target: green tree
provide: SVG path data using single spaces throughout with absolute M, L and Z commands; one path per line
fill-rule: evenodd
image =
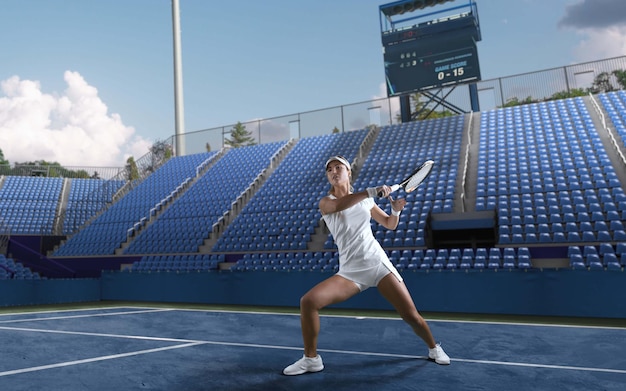
M 615 77 L 616 77 L 617 81 L 621 87 L 622 89 L 626 89 L 626 70 L 616 70 L 612 72 Z
M 136 163 L 134 159 L 134 157 L 130 156 L 127 160 L 126 171 L 128 176 L 127 178 L 130 182 L 139 178 L 139 171 Z
M 443 110 L 441 111 L 433 111 L 421 113 L 421 115 L 418 115 L 418 119 L 425 119 L 442 118 L 456 115 L 458 115 L 448 110 Z
M 585 96 L 588 95 L 588 91 L 579 88 L 579 89 L 573 88 L 575 89 L 571 89 L 568 91 L 564 91 L 558 92 L 552 95 L 548 100 L 557 100 L 564 99 L 581 96 Z
M 414 93 L 409 97 L 413 107 L 413 111 L 412 116 L 415 120 L 420 120 L 445 117 L 452 116 L 457 115 L 449 110 L 436 111 L 436 105 L 434 109 L 428 108 L 429 104 L 422 100 L 423 94 L 419 93 Z M 398 122 L 401 122 L 401 116 L 399 113 L 396 117 Z
M 0 149 L 0 165 L 10 165 L 9 161 L 5 159 L 2 149 Z
M 437 106 L 432 109 L 428 107 L 428 102 L 421 101 L 423 95 L 417 92 L 410 97 L 413 107 L 413 112 L 411 116 L 413 120 L 420 120 L 434 118 L 439 118 L 448 117 L 458 115 L 448 110 L 437 111 Z M 396 118 L 398 122 L 402 122 L 401 114 L 397 114 Z
M 536 102 L 532 99 L 533 98 L 529 96 L 523 100 L 520 101 L 519 98 L 515 97 L 509 98 L 505 104 L 500 107 L 512 107 L 527 104 L 534 103 Z
M 335 126 L 332 130 L 331 133 L 334 134 L 339 133 L 341 132 L 339 128 L 338 130 L 338 127 Z
M 29 176 L 44 176 L 51 177 L 74 178 L 88 178 L 90 177 L 87 171 L 83 170 L 72 170 L 64 167 L 57 162 L 50 162 L 43 160 L 16 163 L 13 170 L 16 175 Z
M 255 145 L 256 143 L 250 132 L 246 128 L 241 122 L 238 122 L 231 131 L 231 139 L 225 139 L 225 144 L 233 148 Z
M 435 108 L 430 108 L 428 103 L 421 100 L 423 96 L 421 93 L 415 93 L 410 97 L 414 104 L 414 108 L 415 118 L 418 120 L 431 119 L 436 118 L 440 118 L 457 115 L 449 110 L 444 110 L 438 111 L 436 110 L 438 106 L 433 107 Z
M 168 143 L 164 141 L 157 140 L 150 148 L 150 165 L 147 169 L 152 172 L 153 172 L 170 159 L 173 155 L 172 146 Z
M 425 109 L 426 103 L 421 101 L 421 96 L 423 95 L 419 93 L 415 93 L 411 95 L 410 96 L 410 100 L 412 104 L 413 108 L 413 113 L 418 113 Z M 398 123 L 402 122 L 401 115 L 399 112 L 396 116 L 396 119 Z
M 614 90 L 614 89 L 610 81 L 610 74 L 606 72 L 601 72 L 603 73 L 598 74 L 595 79 L 590 90 L 592 93 L 596 93 L 607 92 Z

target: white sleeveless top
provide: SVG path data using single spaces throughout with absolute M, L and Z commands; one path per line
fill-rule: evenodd
M 385 265 L 392 266 L 384 250 L 373 234 L 371 227 L 371 210 L 375 205 L 373 198 L 368 198 L 355 205 L 342 211 L 322 216 L 328 227 L 337 245 L 339 254 L 339 264 L 340 270 L 348 272 L 366 270 L 376 266 L 383 262 Z M 336 196 L 330 195 L 331 198 L 336 199 Z

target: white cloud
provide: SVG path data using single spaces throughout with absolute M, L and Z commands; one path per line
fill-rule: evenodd
M 400 114 L 400 100 L 396 97 L 392 97 L 394 98 L 389 98 L 388 105 L 381 105 L 381 119 L 382 125 L 388 125 L 390 121 L 395 123 Z M 387 88 L 385 82 L 379 84 L 379 93 L 371 98 L 375 100 L 387 98 Z
M 622 26 L 614 26 L 602 29 L 589 29 L 579 30 L 584 37 L 574 49 L 574 53 L 579 61 L 583 62 L 588 61 L 593 61 L 600 59 L 622 56 L 626 51 L 626 27 Z
M 40 160 L 60 163 L 65 166 L 119 167 L 124 165 L 127 158 L 132 155 L 137 159 L 146 154 L 152 142 L 136 135 L 133 127 L 124 124 L 119 114 L 109 113 L 106 104 L 100 99 L 96 88 L 88 84 L 78 72 L 65 71 L 64 78 L 68 88 L 61 95 L 44 93 L 38 81 L 22 80 L 16 75 L 0 83 L 0 146 L 6 159 L 13 163 Z

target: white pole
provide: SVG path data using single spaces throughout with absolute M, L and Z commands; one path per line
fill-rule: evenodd
M 175 130 L 176 140 L 175 144 L 176 156 L 185 156 L 184 119 L 183 88 L 182 75 L 181 43 L 180 28 L 179 0 L 172 0 L 173 35 L 174 53 L 174 77 L 175 99 Z

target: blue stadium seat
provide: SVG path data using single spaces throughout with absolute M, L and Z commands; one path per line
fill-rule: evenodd
M 430 256 L 426 256 L 422 259 L 422 263 L 420 265 L 420 269 L 428 269 L 432 268 L 433 262 L 434 264 L 434 259 Z
M 460 262 L 459 267 L 459 268 L 464 269 L 469 269 L 473 267 L 473 256 L 471 255 L 463 255 Z
M 593 242 L 597 241 L 597 238 L 594 232 L 592 231 L 583 231 L 582 240 L 582 241 L 587 242 Z
M 493 254 L 495 255 L 490 255 L 488 259 L 487 268 L 492 269 L 499 269 L 501 266 L 501 259 L 499 255 L 497 255 Z
M 549 243 L 553 241 L 552 237 L 551 237 L 550 233 L 540 233 L 539 242 L 544 243 Z
M 626 241 L 626 231 L 624 230 L 617 230 L 613 232 L 613 240 L 616 241 Z
M 484 255 L 477 255 L 474 257 L 473 268 L 478 269 L 483 269 L 486 267 L 487 261 L 487 256 L 486 254 Z
M 607 230 L 603 230 L 601 231 L 597 231 L 597 235 L 596 240 L 600 242 L 607 242 L 612 241 L 612 238 L 610 232 Z
M 432 264 L 432 268 L 435 269 L 440 269 L 444 268 L 447 261 L 447 258 L 444 256 L 437 256 L 435 259 L 434 263 Z
M 624 226 L 622 221 L 618 220 L 611 220 L 609 224 L 609 229 L 612 231 L 624 230 Z
M 604 259 L 604 260 L 607 270 L 616 271 L 622 271 L 622 266 L 619 262 L 618 258 L 615 254 L 611 254 L 607 256 L 609 257 Z
M 455 269 L 459 268 L 460 262 L 459 256 L 457 255 L 450 255 L 446 264 L 446 269 Z
M 524 253 L 520 254 L 518 252 L 517 264 L 518 268 L 523 269 L 530 269 L 532 265 L 531 264 L 531 258 L 529 254 Z
M 586 256 L 586 263 L 590 270 L 602 270 L 604 269 L 604 265 L 603 265 L 599 255 L 597 254 L 590 254 Z
M 598 249 L 596 246 L 592 245 L 585 245 L 584 247 L 583 245 L 582 253 L 584 257 L 588 257 L 590 255 L 598 255 Z
M 569 256 L 570 262 L 570 266 L 572 269 L 579 270 L 586 270 L 587 268 L 583 257 L 582 254 L 573 254 Z
M 533 233 L 529 233 L 525 235 L 524 243 L 538 243 L 539 241 L 537 234 Z
M 577 232 L 568 232 L 567 235 L 567 241 L 571 243 L 577 242 L 581 242 L 581 237 L 579 233 Z
M 506 269 L 512 269 L 516 267 L 516 259 L 515 255 L 504 255 L 503 258 L 502 267 Z

